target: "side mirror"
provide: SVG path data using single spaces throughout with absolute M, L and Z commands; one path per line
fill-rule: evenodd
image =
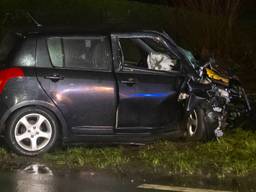
M 157 70 L 162 71 L 171 71 L 177 64 L 177 60 L 173 59 L 168 55 L 163 53 L 162 53 L 153 52 L 148 55 L 147 61 L 149 69 Z

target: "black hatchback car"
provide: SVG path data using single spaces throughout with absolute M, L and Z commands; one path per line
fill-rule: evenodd
M 9 146 L 17 153 L 31 156 L 40 154 L 53 148 L 59 139 L 66 143 L 73 142 L 103 143 L 107 142 L 116 143 L 143 143 L 162 136 L 184 136 L 193 140 L 206 140 L 214 138 L 220 129 L 220 118 L 221 108 L 220 104 L 212 101 L 209 90 L 212 90 L 209 79 L 196 80 L 196 70 L 190 62 L 191 58 L 184 49 L 180 48 L 167 34 L 153 31 L 129 32 L 95 31 L 67 30 L 52 30 L 36 29 L 28 32 L 10 33 L 2 40 L 0 55 L 1 64 L 0 75 L 0 131 L 4 134 Z M 222 98 L 228 97 L 223 87 L 223 92 L 216 90 Z

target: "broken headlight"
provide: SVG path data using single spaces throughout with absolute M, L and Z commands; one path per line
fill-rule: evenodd
M 230 95 L 228 91 L 224 89 L 220 89 L 219 87 L 218 92 L 218 96 L 221 97 L 225 98 L 227 103 L 230 102 Z

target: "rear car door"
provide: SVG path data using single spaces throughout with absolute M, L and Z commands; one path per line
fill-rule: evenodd
M 181 116 L 181 107 L 177 100 L 179 88 L 182 81 L 182 77 L 179 71 L 178 66 L 174 66 L 172 70 L 153 69 L 149 67 L 149 55 L 153 53 L 156 55 L 168 49 L 160 40 L 160 38 L 151 37 L 135 34 L 116 34 L 112 35 L 113 47 L 115 47 L 115 67 L 119 90 L 118 123 L 117 122 L 118 131 L 123 132 L 148 132 L 176 128 L 176 124 Z M 178 58 L 170 53 L 163 53 L 173 58 L 173 61 L 178 62 Z
M 69 36 L 40 38 L 37 43 L 37 71 L 38 79 L 43 88 L 62 113 L 68 125 L 74 134 L 111 134 L 115 123 L 116 101 L 116 86 L 114 76 L 112 72 L 112 63 L 109 38 L 102 36 Z

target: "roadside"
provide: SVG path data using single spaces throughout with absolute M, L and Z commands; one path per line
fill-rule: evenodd
M 175 143 L 168 141 L 164 141 L 141 147 L 123 147 L 89 148 L 69 148 L 63 151 L 59 151 L 52 154 L 48 154 L 43 157 L 43 160 L 61 167 L 80 168 L 86 167 L 100 169 L 113 169 L 125 173 L 130 172 L 133 174 L 138 173 L 143 174 L 148 173 L 152 174 L 171 175 L 206 175 L 212 177 L 245 176 L 255 171 L 256 171 L 256 134 L 249 131 L 235 130 L 234 132 L 229 134 L 218 142 L 203 143 Z
M 249 178 L 244 179 L 238 178 L 237 179 L 229 178 L 224 180 L 220 179 L 214 179 L 199 177 L 181 177 L 177 176 L 169 177 L 164 177 L 156 175 L 148 177 L 139 175 L 124 175 L 115 173 L 108 171 L 95 171 L 83 169 L 74 171 L 69 169 L 57 170 L 47 165 L 36 163 L 31 164 L 11 172 L 0 172 L 1 192 L 17 192 L 17 188 L 19 192 L 37 191 L 44 192 L 54 192 L 58 191 L 67 192 L 77 192 L 90 191 L 105 192 L 109 191 L 114 192 L 125 191 L 129 192 L 166 191 L 187 191 L 191 192 L 195 191 L 208 192 L 251 191 L 255 191 L 256 187 L 253 179 Z
M 3 147 L 0 150 L 0 181 L 8 188 L 7 178 L 24 185 L 24 189 L 28 189 L 32 178 L 35 187 L 48 189 L 53 192 L 56 187 L 68 192 L 74 186 L 81 186 L 73 189 L 80 192 L 84 187 L 98 191 L 106 191 L 106 189 L 113 189 L 110 191 L 120 191 L 120 189 L 125 189 L 122 191 L 153 191 L 147 187 L 155 187 L 171 189 L 170 186 L 221 190 L 228 191 L 252 191 L 256 190 L 255 182 L 256 168 L 256 133 L 253 131 L 246 131 L 238 129 L 229 133 L 218 142 L 202 143 L 191 143 L 164 141 L 158 142 L 151 145 L 141 146 L 122 146 L 94 147 L 90 146 L 70 147 L 47 154 L 41 157 L 31 158 L 18 156 L 9 152 Z M 38 171 L 42 174 L 41 176 L 33 172 Z M 143 186 L 139 190 L 137 186 Z
M 92 146 L 82 147 L 68 147 L 62 150 L 58 150 L 55 152 L 49 153 L 39 158 L 28 158 L 17 156 L 9 152 L 4 148 L 0 148 L 0 165 L 1 169 L 15 169 L 35 161 L 42 163 L 46 163 L 59 169 L 67 168 L 74 169 L 111 170 L 115 172 L 119 172 L 125 174 L 147 174 L 167 176 L 179 175 L 184 176 L 197 176 L 204 175 L 207 177 L 212 177 L 225 178 L 231 176 L 247 176 L 252 173 L 256 173 L 256 133 L 253 131 L 246 131 L 238 129 L 231 132 L 217 142 L 201 143 L 191 143 L 164 141 L 158 142 L 154 144 L 139 147 L 125 146 L 91 147 Z

